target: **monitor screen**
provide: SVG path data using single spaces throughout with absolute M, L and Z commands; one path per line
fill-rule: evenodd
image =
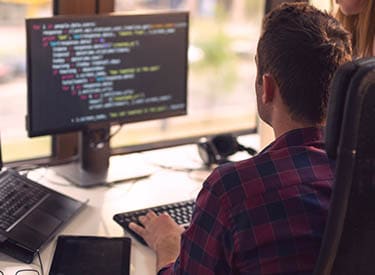
M 36 136 L 60 133 L 83 129 L 89 125 L 106 122 L 113 124 L 118 124 L 150 120 L 187 114 L 187 82 L 188 12 L 165 12 L 163 13 L 114 15 L 74 16 L 59 16 L 26 20 L 27 35 L 28 99 L 27 127 L 29 136 Z

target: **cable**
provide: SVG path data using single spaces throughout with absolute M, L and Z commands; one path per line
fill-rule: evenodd
M 40 274 L 38 270 L 32 269 L 20 269 L 22 270 L 17 270 L 15 274 L 15 275 L 19 275 L 26 274 L 23 272 L 27 272 L 29 271 L 33 273 L 31 274 L 35 274 L 36 271 L 37 275 L 42 275 L 44 274 Z
M 47 179 L 48 183 L 58 186 L 62 186 L 69 187 L 74 186 L 74 184 L 68 180 L 60 181 L 47 177 Z
M 32 178 L 31 180 L 38 182 L 43 178 L 47 178 L 48 182 L 54 185 L 61 186 L 73 186 L 73 183 L 66 179 L 62 181 L 59 181 L 46 176 L 48 172 L 48 170 L 50 166 L 46 165 L 23 165 L 13 168 L 13 169 L 24 176 L 28 178 L 30 172 L 31 172 L 35 169 L 39 169 L 43 168 L 46 170 L 42 173 L 44 174 L 38 173 L 38 178 Z
M 20 173 L 21 172 L 25 172 L 25 173 L 27 177 L 28 172 L 32 170 L 38 169 L 39 168 L 44 167 L 47 165 L 33 164 L 22 164 L 24 165 L 17 166 L 12 169 L 15 170 L 15 171 Z
M 183 167 L 179 168 L 179 167 L 168 166 L 161 164 L 156 163 L 152 163 L 152 165 L 154 165 L 158 167 L 163 169 L 170 170 L 178 172 L 184 172 L 189 173 L 195 171 L 206 171 L 208 170 L 207 167 L 203 166 L 196 168 L 187 168 Z
M 246 147 L 240 144 L 238 144 L 239 151 L 246 151 L 249 155 L 253 156 L 258 153 L 257 152 L 255 149 L 254 149 L 250 147 Z
M 43 263 L 42 262 L 39 250 L 37 250 L 37 255 L 39 260 L 41 271 L 41 275 L 44 275 Z
M 122 128 L 124 125 L 125 124 L 120 124 L 117 130 L 115 130 L 112 134 L 108 135 L 107 140 L 104 142 L 110 141 L 110 139 L 111 139 L 120 132 Z
M 92 147 L 97 147 L 102 144 L 104 144 L 110 141 L 113 137 L 119 133 L 124 125 L 125 124 L 120 124 L 118 128 L 112 134 L 108 134 L 104 137 L 101 139 L 97 141 L 92 141 L 91 144 Z M 89 133 L 97 133 L 98 130 L 91 130 Z M 99 129 L 104 131 L 106 130 L 104 129 Z

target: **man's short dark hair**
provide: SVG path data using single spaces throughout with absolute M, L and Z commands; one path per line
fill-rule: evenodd
M 328 88 L 334 73 L 340 64 L 350 61 L 352 52 L 351 45 L 351 35 L 340 24 L 335 18 L 305 3 L 284 3 L 266 15 L 263 24 L 262 34 L 258 43 L 257 53 L 258 63 L 258 77 L 257 82 L 261 84 L 263 74 L 270 73 L 278 84 L 283 101 L 289 109 L 294 120 L 314 123 L 320 123 L 325 120 L 328 97 Z

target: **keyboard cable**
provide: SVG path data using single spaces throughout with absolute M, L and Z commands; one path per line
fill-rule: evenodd
M 37 255 L 39 262 L 41 271 L 41 275 L 44 275 L 43 263 L 42 262 L 39 249 L 37 251 Z

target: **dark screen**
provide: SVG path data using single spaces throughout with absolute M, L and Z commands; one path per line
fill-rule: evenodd
M 102 15 L 78 17 L 55 17 L 39 19 L 30 19 L 26 21 L 27 33 L 28 81 L 28 128 L 29 136 L 35 136 L 77 130 L 85 127 L 89 124 L 102 122 L 121 123 L 142 121 L 186 114 L 187 106 L 187 58 L 188 36 L 188 14 L 184 12 L 169 13 L 126 15 Z
M 73 236 L 60 236 L 57 245 L 49 275 L 103 275 L 107 274 L 116 275 L 129 275 L 130 251 L 130 239 L 126 238 L 116 238 Z

